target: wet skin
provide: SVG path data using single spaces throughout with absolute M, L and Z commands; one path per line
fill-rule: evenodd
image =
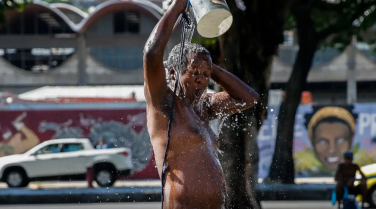
M 314 148 L 320 161 L 324 164 L 324 166 L 333 171 L 337 169 L 339 163 L 343 161 L 343 155 L 346 151 L 350 149 L 350 144 L 352 135 L 349 129 L 345 124 L 338 122 L 328 123 L 330 122 L 323 122 L 318 124 L 315 130 L 314 139 Z
M 165 190 L 164 208 L 178 208 L 215 209 L 224 208 L 225 194 L 225 188 L 224 175 L 218 157 L 218 139 L 209 126 L 209 121 L 221 116 L 229 115 L 252 106 L 259 96 L 255 91 L 230 73 L 211 63 L 211 58 L 207 55 L 188 53 L 186 65 L 180 74 L 174 107 L 174 115 L 170 137 L 170 144 L 167 161 L 168 167 Z M 186 8 L 186 0 L 175 0 L 170 8 L 160 20 L 147 41 L 144 52 L 144 69 L 145 83 L 144 88 L 147 105 L 147 124 L 160 177 L 166 144 L 168 120 L 173 94 L 172 87 L 177 75 L 174 69 L 170 68 L 168 72 L 171 74 L 172 84 L 167 84 L 163 61 L 164 49 L 169 39 L 174 25 L 179 15 Z M 217 82 L 225 91 L 213 94 L 206 94 L 205 91 L 208 87 L 210 78 Z

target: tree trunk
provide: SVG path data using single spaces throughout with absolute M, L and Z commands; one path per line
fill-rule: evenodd
M 223 135 L 222 140 L 220 145 L 220 149 L 223 153 L 220 158 L 222 163 L 226 181 L 226 192 L 227 196 L 226 203 L 226 208 L 237 209 L 246 209 L 253 208 L 251 202 L 251 197 L 247 190 L 246 183 L 247 185 L 246 166 L 246 157 L 245 153 L 246 149 L 246 134 L 244 130 L 246 121 L 244 114 L 237 114 L 228 118 L 226 122 L 222 127 L 221 132 Z
M 296 112 L 301 100 L 301 95 L 307 82 L 307 78 L 314 56 L 318 43 L 317 37 L 311 17 L 310 5 L 293 5 L 293 14 L 297 23 L 297 29 L 299 49 L 296 60 L 294 64 L 292 73 L 287 83 L 285 91 L 286 92 L 285 97 L 280 107 L 278 118 L 278 122 L 277 135 L 275 145 L 275 149 L 268 177 L 266 182 L 278 183 L 293 184 L 295 176 L 293 156 L 293 137 Z
M 269 83 L 272 59 L 276 52 L 278 45 L 283 42 L 283 26 L 285 18 L 285 14 L 290 0 L 280 1 L 265 1 L 247 0 L 243 2 L 247 10 L 242 10 L 238 8 L 233 0 L 228 0 L 227 2 L 232 13 L 234 20 L 230 30 L 219 38 L 222 60 L 221 65 L 255 89 L 261 96 L 260 101 L 252 108 L 242 113 L 236 114 L 228 118 L 223 124 L 220 136 L 221 141 L 220 148 L 224 153 L 220 158 L 225 174 L 227 195 L 226 204 L 227 208 L 246 209 L 256 209 L 261 208 L 259 199 L 255 194 L 257 186 L 258 172 L 259 152 L 256 138 L 263 121 L 266 117 L 266 107 L 268 99 Z
M 219 157 L 225 174 L 226 184 L 226 208 L 231 209 L 257 209 L 257 203 L 252 206 L 252 199 L 255 203 L 254 185 L 246 185 L 251 182 L 247 180 L 251 178 L 257 178 L 258 164 L 258 148 L 252 150 L 253 156 L 257 156 L 253 160 L 247 159 L 247 142 L 250 143 L 250 137 L 246 137 L 248 133 L 244 131 L 248 124 L 248 122 L 252 116 L 252 110 L 248 110 L 230 117 L 225 120 L 220 128 L 220 149 L 224 153 Z M 244 73 L 236 63 L 240 63 L 240 55 L 239 44 L 228 44 L 231 43 L 236 43 L 239 37 L 237 33 L 235 34 L 228 33 L 224 36 L 221 39 L 222 56 L 227 57 L 223 59 L 227 70 L 231 72 L 244 81 Z M 257 130 L 252 134 L 257 136 Z M 244 117 L 247 113 L 248 117 Z M 251 166 L 251 162 L 255 162 Z M 253 170 L 249 170 L 250 166 Z

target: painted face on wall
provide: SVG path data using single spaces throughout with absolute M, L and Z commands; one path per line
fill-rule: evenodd
M 322 164 L 325 168 L 334 171 L 338 168 L 338 164 L 344 162 L 343 154 L 351 149 L 353 138 L 355 131 L 355 120 L 351 113 L 347 110 L 341 107 L 324 107 L 315 112 L 310 120 L 307 128 L 308 128 L 309 135 L 317 158 Z
M 312 142 L 313 142 L 313 146 L 318 158 L 324 166 L 330 170 L 336 170 L 340 162 L 343 162 L 343 154 L 351 148 L 352 134 L 350 129 L 348 125 L 343 122 L 319 122 L 316 126 L 314 130 Z

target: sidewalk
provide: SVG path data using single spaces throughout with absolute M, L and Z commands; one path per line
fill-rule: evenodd
M 85 181 L 63 181 L 59 182 L 53 181 L 45 181 L 41 182 L 31 182 L 28 186 L 29 189 L 69 189 L 76 188 L 74 189 L 84 188 L 88 188 L 88 183 Z M 160 180 L 118 180 L 120 181 L 116 181 L 113 187 L 125 187 L 129 188 L 136 187 L 161 187 L 161 183 Z M 6 183 L 0 183 L 0 189 L 8 189 Z M 95 181 L 93 181 L 93 184 L 94 188 L 99 188 Z
M 87 182 L 83 181 L 63 181 L 59 182 L 53 181 L 47 181 L 43 182 L 31 182 L 27 188 L 34 189 L 57 189 L 78 188 L 87 188 Z M 161 187 L 161 183 L 160 180 L 150 179 L 152 180 L 122 180 L 116 181 L 113 187 L 125 187 L 129 188 L 136 187 Z M 295 179 L 295 184 L 334 184 L 334 179 L 329 177 L 324 177 L 322 178 L 299 178 Z M 8 189 L 7 185 L 4 183 L 0 183 L 0 189 Z M 98 185 L 93 181 L 93 186 L 98 189 Z M 259 183 L 261 184 L 263 180 L 259 179 Z

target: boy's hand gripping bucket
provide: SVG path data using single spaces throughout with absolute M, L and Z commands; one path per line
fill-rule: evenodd
M 212 38 L 217 37 L 221 35 L 227 31 L 230 27 L 233 21 L 233 18 L 231 13 L 225 0 L 189 0 L 189 2 L 192 7 L 193 12 L 196 19 L 197 25 L 197 30 L 200 35 L 207 38 Z

